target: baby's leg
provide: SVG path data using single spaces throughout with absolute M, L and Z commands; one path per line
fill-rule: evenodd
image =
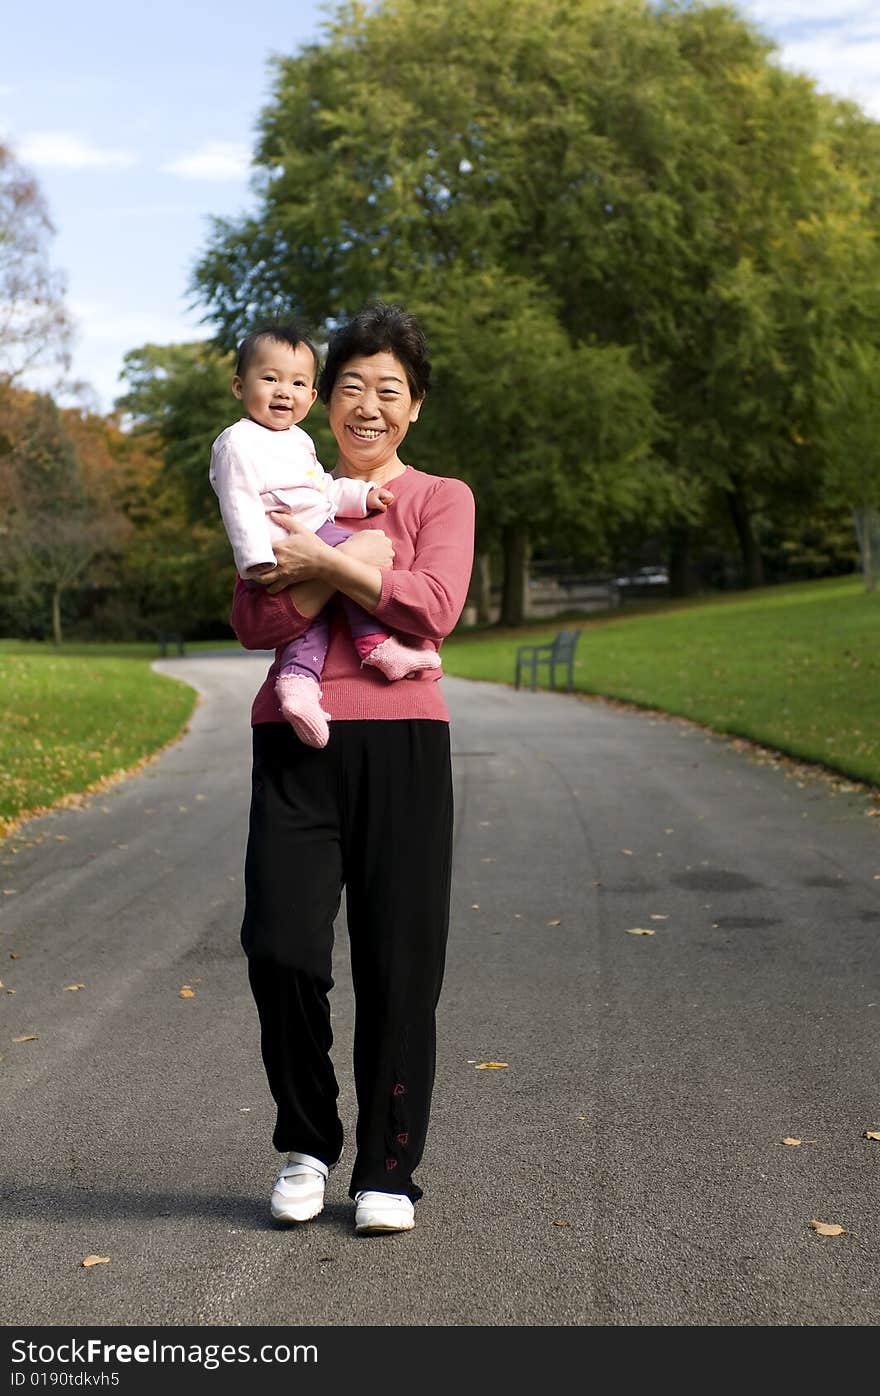
M 328 719 L 330 715 L 321 708 L 320 678 L 329 642 L 329 619 L 326 609 L 318 615 L 304 634 L 288 644 L 282 651 L 274 690 L 283 714 L 303 744 L 320 749 L 326 745 L 329 737 Z
M 400 639 L 379 627 L 374 617 L 344 596 L 342 601 L 355 647 L 363 665 L 377 667 L 390 681 L 413 675 L 422 669 L 438 669 L 441 664 L 439 654 L 432 648 L 422 649 L 405 645 Z M 327 523 L 318 530 L 318 536 L 332 546 L 336 546 L 350 536 L 350 532 L 333 523 Z
M 355 647 L 364 665 L 377 668 L 390 680 L 397 680 L 414 674 L 423 669 L 437 669 L 442 664 L 439 655 L 433 648 L 423 649 L 406 645 L 396 636 L 387 632 L 377 631 L 375 618 L 351 601 L 345 598 L 343 604 Z

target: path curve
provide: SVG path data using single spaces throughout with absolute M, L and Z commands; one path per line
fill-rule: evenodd
M 878 1284 L 880 1145 L 862 1136 L 880 1125 L 880 831 L 864 796 L 800 782 L 694 727 L 575 698 L 444 678 L 453 720 L 456 815 L 455 890 L 447 975 L 438 1026 L 438 1081 L 415 1232 L 371 1242 L 353 1237 L 345 1169 L 333 1175 L 322 1218 L 291 1234 L 267 1221 L 272 1119 L 238 937 L 248 790 L 248 710 L 267 658 L 234 653 L 161 661 L 155 667 L 195 685 L 202 696 L 185 738 L 140 773 L 85 803 L 29 822 L 0 848 L 0 1086 L 5 1120 L 0 1149 L 1 1322 L 5 1324 L 550 1325 L 870 1325 L 880 1320 Z M 340 922 L 333 1018 L 343 1118 L 352 1129 L 351 992 Z M 810 1220 L 843 1224 L 842 1237 L 817 1236 Z M 110 1265 L 81 1269 L 87 1254 L 111 1255 Z

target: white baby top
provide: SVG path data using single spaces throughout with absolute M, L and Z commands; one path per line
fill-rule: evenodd
M 255 566 L 275 563 L 271 539 L 283 536 L 283 531 L 267 517 L 272 509 L 291 512 L 298 520 L 314 531 L 337 515 L 362 518 L 367 515 L 366 499 L 372 483 L 345 478 L 335 479 L 318 463 L 314 445 L 307 433 L 297 426 L 277 432 L 244 417 L 221 432 L 212 445 L 209 480 L 218 496 L 223 522 L 231 544 L 238 573 L 244 577 Z

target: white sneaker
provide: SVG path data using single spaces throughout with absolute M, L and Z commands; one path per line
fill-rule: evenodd
M 323 1210 L 325 1185 L 329 1170 L 328 1166 L 315 1157 L 296 1152 L 290 1152 L 287 1161 L 279 1172 L 271 1198 L 271 1214 L 274 1219 L 283 1222 L 305 1222 L 317 1216 Z
M 415 1225 L 413 1203 L 407 1195 L 395 1194 L 380 1191 L 369 1190 L 356 1193 L 355 1231 L 360 1234 L 397 1232 L 413 1229 Z

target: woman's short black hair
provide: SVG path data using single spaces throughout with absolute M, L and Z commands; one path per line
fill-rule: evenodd
M 424 333 L 414 315 L 401 305 L 378 301 L 372 303 L 333 333 L 318 384 L 318 395 L 324 403 L 329 402 L 339 371 L 344 364 L 354 357 L 366 357 L 383 352 L 391 352 L 404 368 L 412 397 L 417 400 L 424 399 L 430 383 L 431 369 Z
M 314 370 L 313 379 L 317 379 L 319 367 L 319 356 L 314 344 L 295 323 L 266 321 L 256 327 L 238 346 L 235 376 L 243 377 L 258 345 L 265 339 L 288 345 L 294 350 L 301 345 L 311 352 L 314 362 Z

